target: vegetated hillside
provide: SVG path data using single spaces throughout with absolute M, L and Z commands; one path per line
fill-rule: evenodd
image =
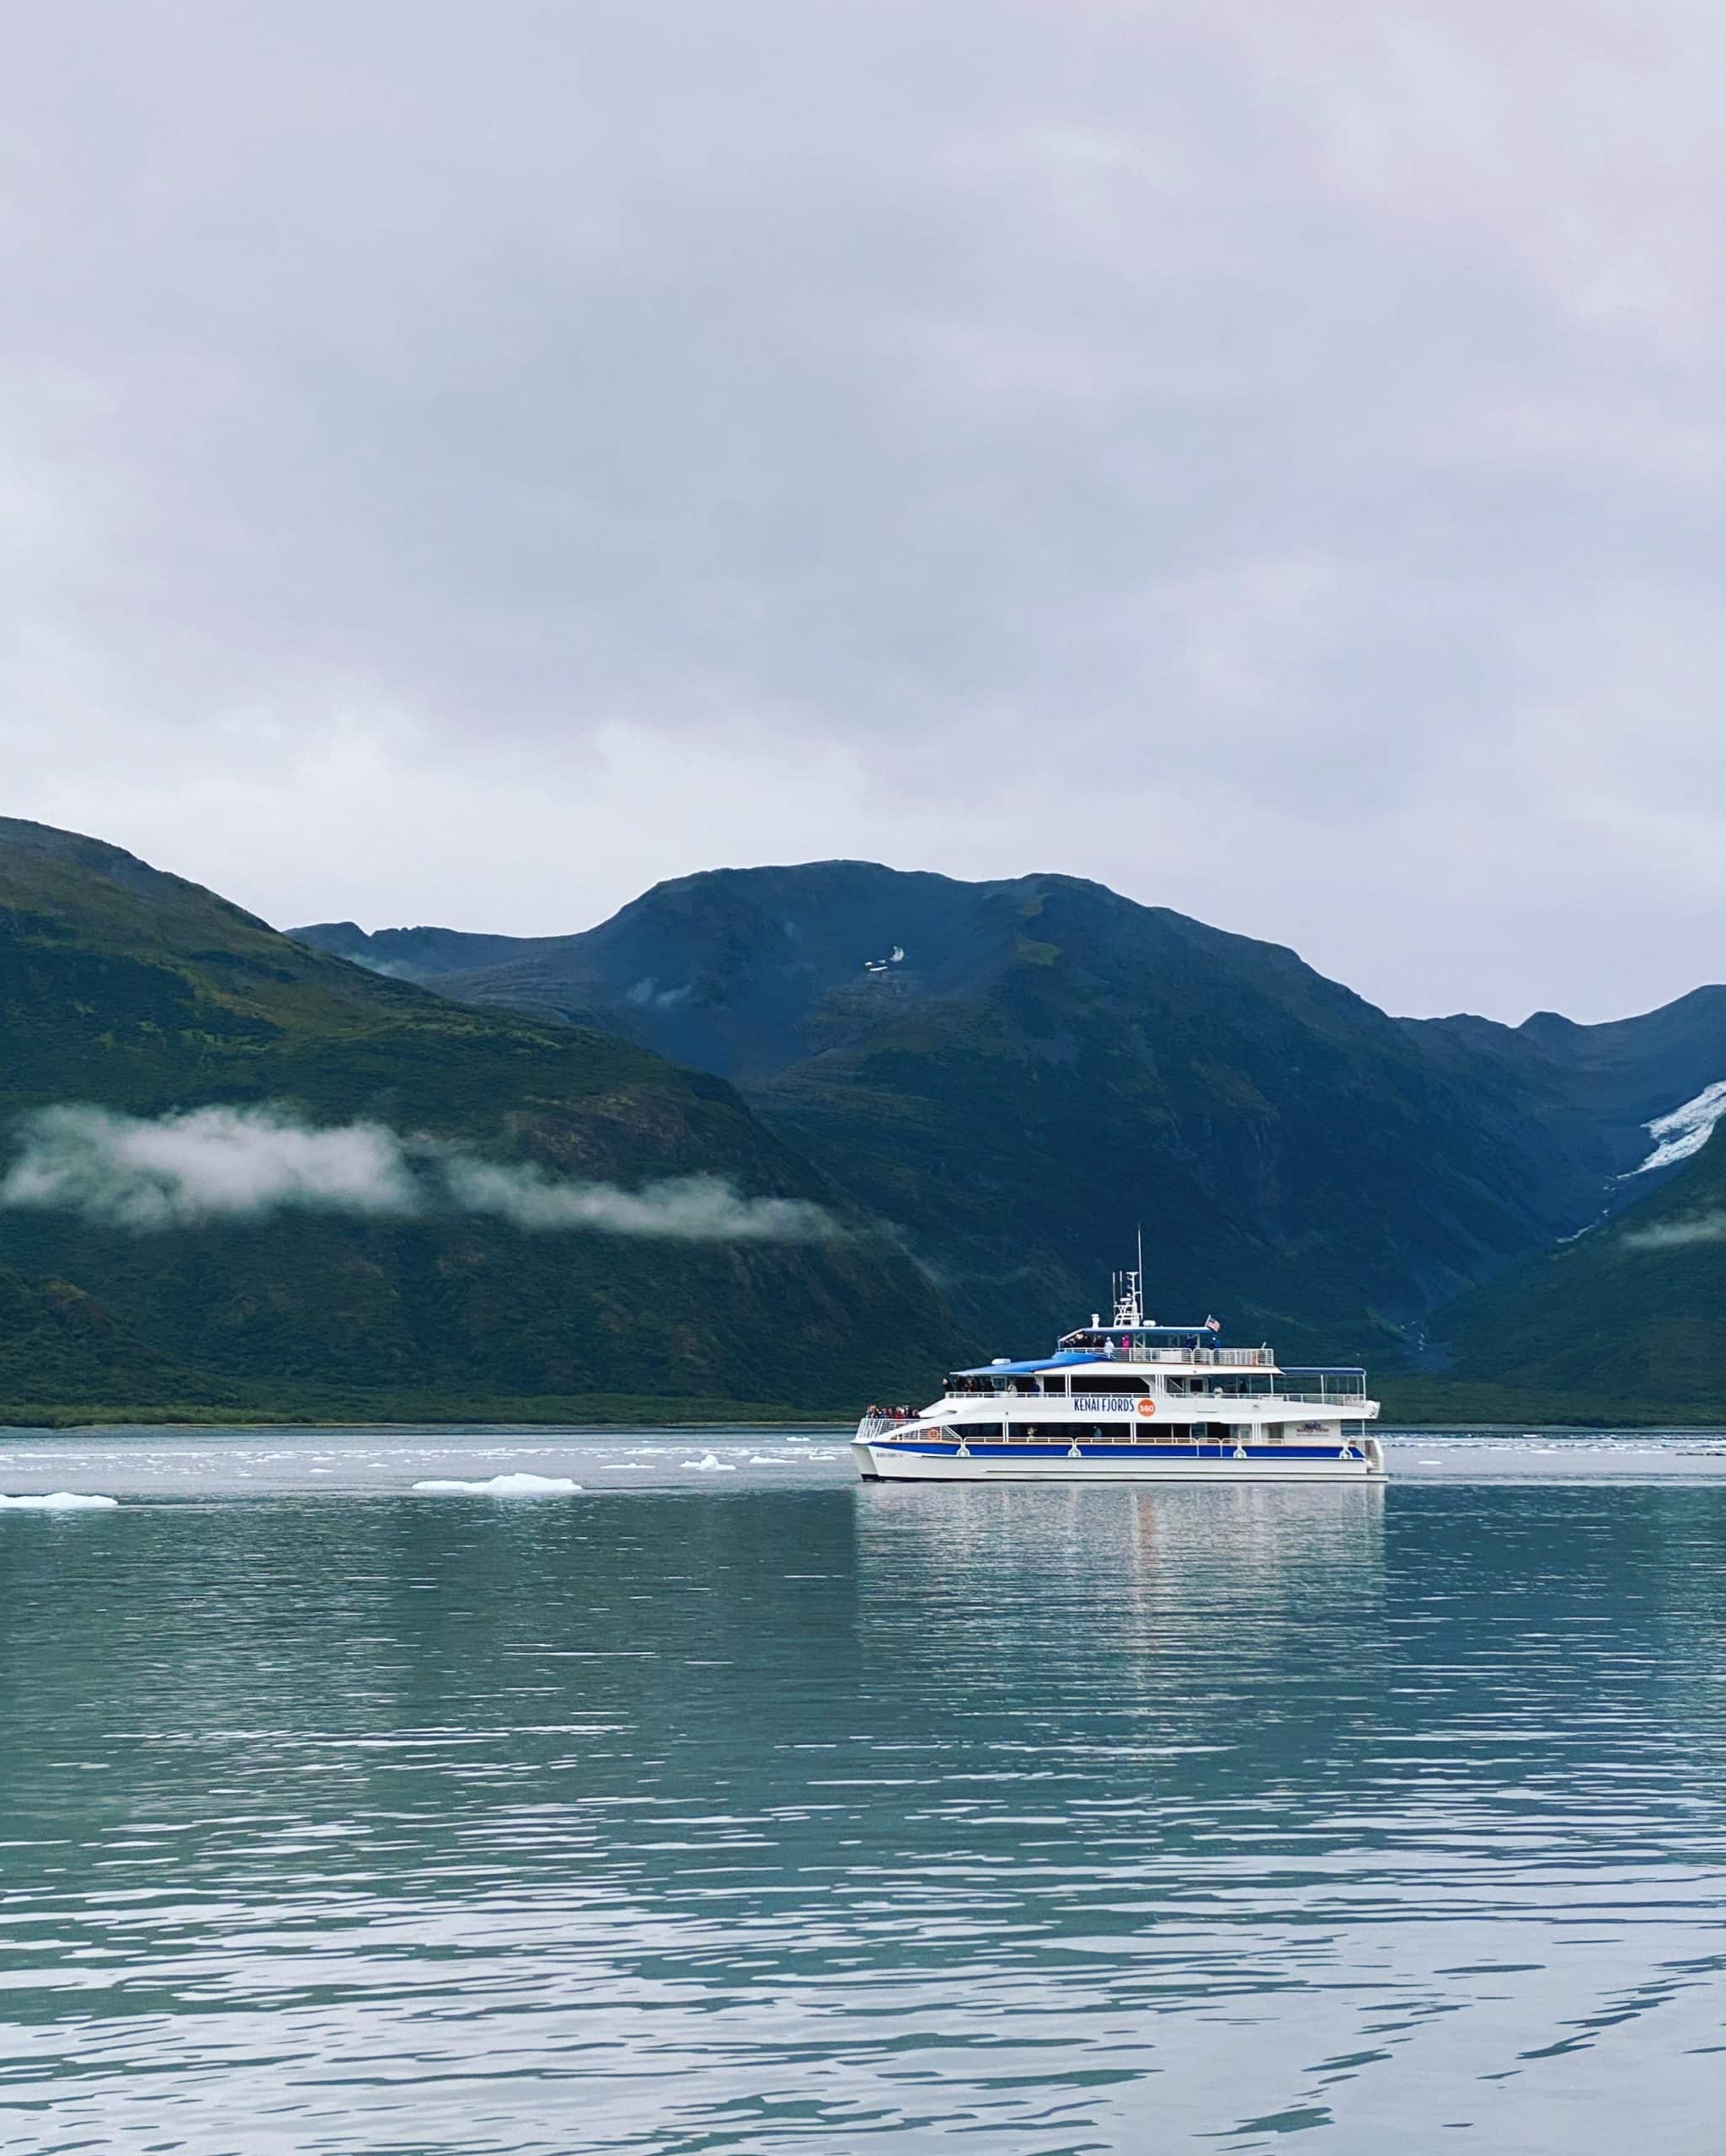
M 286 1106 L 318 1127 L 368 1120 L 485 1157 L 633 1188 L 698 1172 L 726 1177 L 744 1197 L 783 1197 L 826 1206 L 849 1231 L 833 1241 L 676 1242 L 584 1230 L 536 1231 L 459 1213 L 370 1220 L 315 1210 L 140 1233 L 58 1211 L 0 1210 L 0 1406 L 246 1402 L 275 1411 L 551 1412 L 596 1396 L 826 1406 L 927 1383 L 952 1352 L 954 1320 L 937 1292 L 821 1175 L 765 1128 L 729 1085 L 614 1038 L 468 1008 L 305 948 L 212 894 L 96 841 L 24 823 L 0 820 L 0 1133 L 15 1158 L 27 1111 L 77 1102 L 147 1118 L 211 1104 Z
M 1483 1412 L 1497 1398 L 1531 1422 L 1546 1408 L 1588 1419 L 1706 1421 L 1726 1412 L 1726 1142 L 1718 1130 L 1704 1148 L 1666 1181 L 1621 1213 L 1491 1284 L 1457 1299 L 1435 1322 L 1452 1357 L 1446 1380 L 1455 1408 Z
M 121 1408 L 179 1398 L 190 1405 L 213 1406 L 227 1396 L 221 1385 L 178 1365 L 149 1345 L 93 1296 L 62 1279 L 28 1278 L 8 1266 L 0 1266 L 0 1399 Z
M 1158 1314 L 1185 1321 L 1218 1306 L 1235 1338 L 1270 1333 L 1286 1353 L 1394 1358 L 1408 1327 L 1451 1294 L 1594 1217 L 1617 1162 L 1548 1059 L 1474 1048 L 1455 1030 L 1428 1039 L 1315 973 L 1290 953 L 1061 876 L 974 885 L 850 862 L 699 875 L 660 886 L 589 934 L 539 941 L 505 962 L 438 976 L 447 993 L 591 1021 L 743 1083 L 764 1119 L 870 1208 L 900 1225 L 971 1327 L 999 1346 L 1034 1346 L 1098 1304 L 1102 1273 L 1125 1259 L 1141 1220 Z

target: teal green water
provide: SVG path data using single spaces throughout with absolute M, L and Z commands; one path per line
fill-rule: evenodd
M 1143 1492 L 863 1486 L 834 1447 L 771 1438 L 596 1442 L 37 1440 L 0 1449 L 0 1492 L 108 1492 L 111 1510 L 0 1510 L 0 2148 L 164 2152 L 982 2151 L 997 2156 L 1194 2148 L 1716 2156 L 1726 2064 L 1726 1463 L 1693 1448 L 1571 1454 L 1411 1444 L 1389 1488 Z M 411 1487 L 518 1470 L 584 1485 L 537 1502 Z

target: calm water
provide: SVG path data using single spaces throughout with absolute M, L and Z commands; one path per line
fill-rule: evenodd
M 831 1442 L 748 1438 L 175 1438 L 146 1433 L 0 1446 L 0 1492 L 108 1493 L 113 1509 L 0 1509 L 0 2148 L 163 2152 L 982 2151 L 988 2156 L 1311 2147 L 1317 2156 L 1471 2148 L 1500 2156 L 1717 2156 L 1726 2078 L 1726 1460 L 1721 1447 L 1405 1441 L 1390 1488 L 1139 1492 L 861 1486 Z M 411 1486 L 524 1472 L 584 1486 L 537 1499 Z

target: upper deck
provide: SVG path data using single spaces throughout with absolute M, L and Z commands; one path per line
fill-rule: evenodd
M 1211 1315 L 1199 1324 L 1162 1325 L 1143 1316 L 1139 1271 L 1116 1275 L 1113 1316 L 1108 1324 L 1095 1312 L 1089 1324 L 1063 1335 L 1053 1354 L 1023 1360 L 1005 1358 L 948 1374 L 945 1396 L 962 1399 L 986 1395 L 1094 1399 L 1110 1395 L 1166 1396 L 1173 1399 L 1222 1396 L 1244 1401 L 1365 1406 L 1365 1372 L 1358 1365 L 1280 1366 L 1269 1345 L 1222 1347 L 1220 1321 Z
M 1053 1354 L 1023 1360 L 1003 1358 L 948 1375 L 948 1396 L 1001 1393 L 1039 1396 L 1120 1393 L 1274 1398 L 1292 1401 L 1354 1402 L 1365 1400 L 1365 1373 L 1359 1365 L 1280 1366 L 1269 1344 L 1224 1348 L 1220 1342 L 1221 1321 L 1212 1316 L 1198 1324 L 1162 1324 L 1144 1319 L 1140 1296 L 1140 1275 L 1136 1272 L 1117 1276 L 1114 1310 L 1109 1324 L 1096 1312 L 1089 1323 L 1062 1336 Z
M 1197 1398 L 1200 1396 L 1345 1405 L 1365 1399 L 1365 1373 L 1360 1366 L 1292 1366 L 1280 1369 L 1265 1351 L 1211 1351 L 1200 1357 L 1095 1356 L 1081 1351 L 1028 1362 L 1002 1361 L 948 1374 L 943 1396 L 951 1399 L 1002 1396 L 1025 1399 L 1096 1398 L 1107 1395 Z

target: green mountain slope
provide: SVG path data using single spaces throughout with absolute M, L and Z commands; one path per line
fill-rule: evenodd
M 1600 1209 L 1618 1160 L 1549 1057 L 1404 1026 L 1307 967 L 1293 954 L 1060 876 L 976 885 L 852 862 L 694 876 L 660 886 L 585 935 L 536 940 L 480 963 L 474 940 L 421 930 L 365 940 L 351 926 L 299 932 L 382 963 L 405 948 L 447 994 L 590 1022 L 739 1081 L 767 1122 L 904 1234 L 938 1275 L 970 1328 L 999 1345 L 1034 1345 L 1097 1304 L 1100 1272 L 1120 1260 L 1142 1220 L 1161 1313 L 1184 1321 L 1217 1305 L 1237 1337 L 1269 1332 L 1290 1352 L 1396 1358 L 1424 1314 L 1459 1289 L 1575 1228 Z
M 315 1129 L 366 1121 L 482 1162 L 530 1163 L 545 1176 L 635 1188 L 694 1174 L 724 1177 L 744 1198 L 780 1198 L 825 1207 L 845 1232 L 827 1241 L 678 1241 L 609 1233 L 537 1230 L 444 1206 L 405 1219 L 302 1209 L 142 1232 L 59 1209 L 0 1210 L 0 1300 L 15 1298 L 15 1321 L 0 1328 L 0 1403 L 247 1403 L 276 1412 L 552 1412 L 599 1396 L 825 1406 L 925 1383 L 952 1352 L 954 1315 L 906 1257 L 881 1241 L 857 1207 L 759 1120 L 729 1085 L 616 1038 L 465 1007 L 291 942 L 225 901 L 96 841 L 27 824 L 0 820 L 0 1126 L 15 1161 L 33 1111 L 76 1102 L 147 1118 L 209 1106 L 284 1108 Z
M 1614 1217 L 1487 1287 L 1460 1298 L 1436 1318 L 1435 1331 L 1451 1355 L 1444 1392 L 1457 1407 L 1503 1396 L 1504 1405 L 1534 1420 L 1542 1407 L 1590 1419 L 1706 1421 L 1726 1412 L 1726 1143 L 1718 1132 L 1665 1182 Z

